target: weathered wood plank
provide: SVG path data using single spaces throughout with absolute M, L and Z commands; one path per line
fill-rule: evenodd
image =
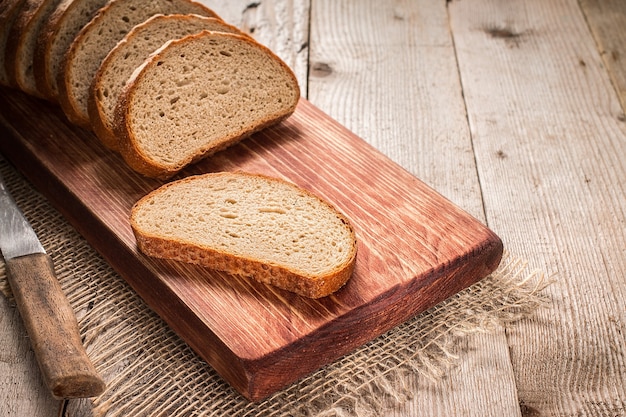
M 624 415 L 626 392 L 626 284 L 623 278 L 626 274 L 626 126 L 616 94 L 577 2 L 568 0 L 546 2 L 539 0 L 501 2 L 492 0 L 450 2 L 450 15 L 488 222 L 504 239 L 506 247 L 530 260 L 530 264 L 557 276 L 558 281 L 547 290 L 554 301 L 550 310 L 543 310 L 537 317 L 514 326 L 507 333 L 521 404 L 528 415 L 564 416 Z
M 445 1 L 390 2 L 370 1 L 353 2 L 328 0 L 314 2 L 311 11 L 311 25 L 309 99 L 407 169 L 479 218 L 484 219 L 481 196 L 455 57 L 454 46 L 450 35 Z M 505 335 L 502 331 L 492 336 L 482 335 L 471 336 L 465 342 L 462 365 L 441 381 L 433 383 L 420 379 L 414 389 L 416 397 L 401 409 L 393 411 L 389 415 L 461 415 L 483 416 L 516 415 L 520 413 Z
M 399 164 L 459 204 L 479 219 L 484 217 L 465 111 L 452 42 L 449 32 L 445 1 L 346 2 L 321 1 L 312 4 L 311 21 L 309 100 Z
M 608 71 L 621 102 L 623 112 L 626 113 L 626 3 L 622 0 L 580 0 L 580 4 L 588 23 L 597 43 L 605 65 Z

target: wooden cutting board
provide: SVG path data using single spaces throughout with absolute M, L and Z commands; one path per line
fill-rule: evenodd
M 140 198 L 163 183 L 147 179 L 129 170 L 119 156 L 101 146 L 92 134 L 70 124 L 56 106 L 11 90 L 0 89 L 0 151 L 46 196 L 149 305 L 206 361 L 244 396 L 252 400 L 261 399 L 343 355 L 488 275 L 498 266 L 502 253 L 502 241 L 490 230 L 303 99 L 294 115 L 279 125 L 257 134 L 183 172 L 180 176 L 206 172 L 240 170 L 284 178 L 328 200 L 351 219 L 359 242 L 355 273 L 346 286 L 332 296 L 313 301 L 240 277 L 235 277 L 193 265 L 149 258 L 139 253 L 128 220 L 131 207 Z

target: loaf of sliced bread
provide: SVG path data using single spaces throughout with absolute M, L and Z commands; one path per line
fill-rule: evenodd
M 8 29 L 6 42 L 4 48 L 4 67 L 8 86 L 17 88 L 16 73 L 16 62 L 18 50 L 22 36 L 33 16 L 43 4 L 45 0 L 26 0 L 15 10 L 16 12 Z M 14 2 L 11 7 L 15 6 L 18 2 Z
M 120 152 L 131 168 L 147 176 L 166 179 L 170 177 L 186 166 L 287 117 L 295 110 L 300 94 L 297 80 L 288 66 L 268 49 L 247 37 L 228 33 L 206 31 L 169 42 L 157 51 L 134 72 L 121 95 L 116 108 L 114 130 L 120 141 Z
M 217 17 L 214 12 L 201 4 L 190 0 L 113 0 L 98 11 L 95 17 L 79 32 L 65 56 L 61 70 L 58 75 L 59 102 L 64 112 L 70 121 L 84 128 L 90 129 L 88 110 L 88 101 L 89 91 L 96 73 L 103 60 L 112 48 L 135 26 L 156 14 L 195 14 L 211 17 Z
M 57 101 L 58 92 L 57 79 L 63 57 L 82 28 L 94 17 L 98 10 L 106 4 L 108 0 L 63 0 L 58 6 L 41 28 L 37 39 L 33 61 L 33 68 L 37 89 L 42 96 L 52 101 Z
M 13 86 L 14 84 L 10 79 L 7 71 L 5 57 L 7 54 L 7 43 L 10 32 L 26 0 L 3 0 L 0 10 L 0 85 L 7 86 Z
M 137 202 L 132 210 L 130 219 L 139 250 L 146 255 L 202 265 L 234 275 L 242 275 L 311 298 L 324 297 L 338 290 L 350 277 L 354 268 L 357 250 L 355 234 L 347 218 L 328 203 L 307 191 L 283 180 L 252 174 L 223 172 L 189 177 L 162 186 Z
M 119 148 L 117 136 L 113 133 L 114 113 L 120 93 L 133 71 L 147 59 L 149 55 L 168 41 L 206 30 L 219 31 L 242 34 L 238 29 L 216 18 L 211 18 L 195 15 L 156 15 L 132 29 L 107 55 L 97 72 L 89 96 L 88 107 L 91 126 L 94 132 L 104 145 L 111 149 L 115 150 Z
M 37 89 L 33 71 L 33 59 L 36 43 L 40 28 L 57 6 L 61 0 L 26 0 L 9 33 L 5 58 L 6 67 L 9 79 L 12 80 L 13 84 L 26 93 L 37 96 L 41 96 Z

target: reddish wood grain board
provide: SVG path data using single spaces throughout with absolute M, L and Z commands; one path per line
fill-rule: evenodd
M 276 127 L 263 131 L 183 172 L 180 176 L 204 172 L 241 170 L 285 178 L 325 198 L 351 219 L 359 242 L 356 269 L 348 284 L 334 295 L 318 300 L 310 300 L 246 279 L 187 264 L 148 258 L 138 252 L 128 221 L 129 209 L 139 198 L 163 183 L 140 176 L 129 170 L 118 156 L 102 147 L 92 134 L 70 124 L 56 106 L 10 90 L 0 90 L 1 152 L 45 195 L 138 293 L 199 355 L 214 367 L 232 385 L 248 399 L 259 400 L 328 363 L 488 275 L 498 266 L 502 253 L 502 242 L 493 232 L 303 99 L 294 115 Z

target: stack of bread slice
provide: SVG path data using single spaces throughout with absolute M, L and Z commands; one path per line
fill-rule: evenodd
M 25 0 L 3 0 L 1 4 L 0 13 L 0 85 L 9 86 L 14 86 L 14 74 L 9 75 L 7 69 L 8 63 L 5 62 L 5 57 L 7 54 L 10 33 L 19 15 L 21 14 Z
M 20 89 L 26 93 L 58 103 L 70 122 L 94 133 L 105 146 L 120 153 L 131 168 L 146 176 L 167 179 L 185 167 L 291 115 L 300 97 L 298 82 L 289 67 L 268 49 L 234 27 L 226 23 L 212 10 L 194 0 L 6 0 L 6 7 L 0 13 L 2 28 L 0 32 L 0 84 Z
M 136 26 L 110 51 L 101 64 L 94 78 L 88 97 L 88 116 L 92 129 L 106 146 L 114 150 L 120 150 L 120 144 L 114 132 L 114 112 L 123 89 L 133 73 L 151 54 L 170 40 L 177 39 L 206 30 L 233 33 L 240 33 L 238 29 L 215 17 L 207 17 L 196 15 L 163 15 L 159 14 Z
M 96 15 L 78 34 L 69 49 L 65 54 L 61 76 L 58 80 L 59 96 L 59 101 L 65 113 L 72 122 L 84 127 L 89 128 L 89 120 L 87 107 L 89 90 L 95 75 L 104 58 L 133 27 L 156 14 L 191 13 L 214 17 L 215 13 L 200 4 L 186 0 L 116 0 L 108 3 L 98 11 Z
M 289 67 L 267 48 L 224 21 L 214 11 L 192 0 L 4 0 L 0 16 L 0 83 L 59 104 L 69 121 L 94 133 L 94 138 L 112 151 L 119 152 L 131 169 L 153 178 L 168 179 L 187 166 L 292 115 L 300 97 L 298 82 Z M 357 245 L 354 232 L 346 217 L 324 200 L 284 180 L 246 173 L 216 173 L 186 178 L 162 186 L 135 204 L 130 219 L 139 249 L 147 255 L 201 264 L 233 274 L 246 275 L 309 298 L 325 297 L 342 287 L 354 271 Z
M 7 38 L 4 53 L 5 69 L 9 83 L 32 95 L 41 96 L 36 89 L 33 67 L 33 58 L 38 32 L 58 5 L 61 0 L 25 0 L 21 6 L 17 6 L 13 21 L 2 30 L 7 30 Z M 14 5 L 19 3 L 13 0 Z
M 79 33 L 83 28 L 109 0 L 62 0 L 58 7 L 54 10 L 47 22 L 41 28 L 38 35 L 33 58 L 33 71 L 38 92 L 45 98 L 54 102 L 58 101 L 57 75 L 60 71 L 64 56 Z

